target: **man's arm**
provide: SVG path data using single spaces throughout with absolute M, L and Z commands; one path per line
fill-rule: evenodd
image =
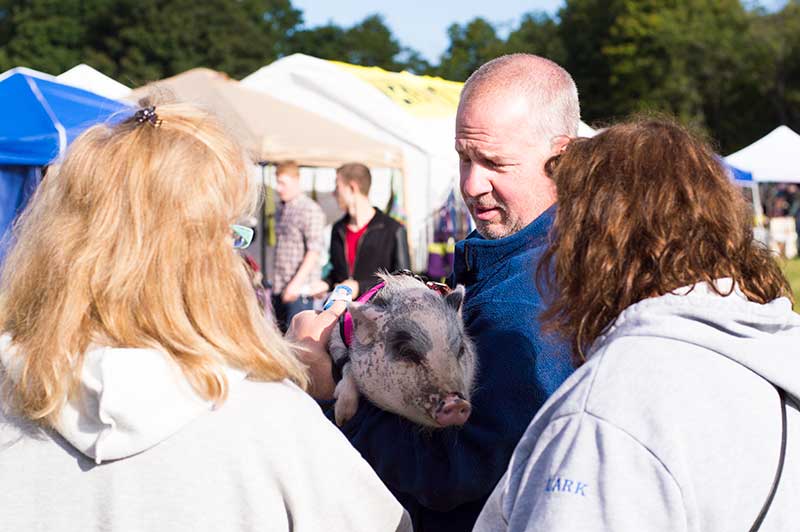
M 302 228 L 306 252 L 301 263 L 292 279 L 284 290 L 284 302 L 294 301 L 299 295 L 304 285 L 308 284 L 309 275 L 314 268 L 319 268 L 319 257 L 324 244 L 323 232 L 325 221 L 324 214 L 321 209 L 316 203 L 312 203 Z
M 305 255 L 302 262 L 294 276 L 284 289 L 282 298 L 285 303 L 294 301 L 301 295 L 301 291 L 303 287 L 307 282 L 309 275 L 314 268 L 318 266 L 320 253 L 316 250 L 308 250 Z

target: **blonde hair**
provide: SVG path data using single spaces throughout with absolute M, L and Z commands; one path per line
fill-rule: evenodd
M 201 398 L 221 402 L 227 395 L 227 383 L 222 371 L 224 365 L 246 371 L 253 380 L 274 381 L 289 378 L 304 388 L 307 384 L 305 369 L 276 330 L 265 322 L 241 259 L 233 249 L 230 225 L 257 206 L 259 189 L 248 177 L 244 153 L 211 115 L 191 105 L 173 104 L 156 107 L 161 126 L 129 119 L 118 123 L 93 126 L 73 142 L 58 170 L 47 174 L 13 230 L 14 246 L 6 259 L 0 283 L 0 328 L 11 335 L 18 353 L 22 353 L 21 371 L 8 390 L 11 403 L 26 417 L 51 425 L 66 400 L 78 387 L 83 355 L 90 344 L 160 349 L 172 356 Z

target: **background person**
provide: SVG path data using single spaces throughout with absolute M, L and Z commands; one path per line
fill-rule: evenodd
M 235 249 L 231 224 L 256 207 L 259 192 L 249 179 L 243 150 L 229 140 L 213 118 L 191 106 L 169 105 L 144 109 L 120 123 L 92 127 L 73 142 L 58 172 L 45 177 L 15 228 L 15 244 L 7 258 L 0 283 L 0 390 L 0 476 L 7 487 L 0 494 L 0 522 L 5 530 L 111 530 L 232 531 L 409 530 L 403 508 L 302 389 L 308 381 L 304 369 L 275 328 L 265 326 L 247 272 Z
M 319 205 L 301 192 L 299 166 L 292 160 L 276 165 L 277 183 L 276 191 L 281 202 L 276 214 L 276 242 L 274 266 L 272 302 L 277 322 L 281 330 L 285 331 L 294 315 L 303 310 L 309 310 L 313 307 L 312 290 L 320 282 L 320 255 L 323 249 L 323 231 L 325 224 L 325 216 Z
M 381 410 L 363 399 L 354 418 L 341 429 L 412 515 L 415 531 L 470 531 L 487 498 L 504 472 L 515 446 L 538 409 L 573 370 L 567 344 L 541 333 L 537 319 L 545 306 L 535 284 L 535 269 L 545 248 L 554 213 L 555 189 L 543 166 L 576 133 L 579 121 L 578 92 L 569 74 L 553 62 L 533 55 L 518 54 L 495 59 L 476 70 L 463 88 L 457 115 L 455 145 L 461 160 L 461 191 L 478 229 L 456 246 L 454 282 L 466 286 L 463 314 L 468 333 L 476 343 L 478 368 L 470 418 L 462 428 L 423 432 L 400 417 Z M 329 398 L 333 387 L 330 358 L 322 348 L 304 353 L 304 360 L 311 366 L 312 392 L 317 398 Z
M 371 174 L 368 167 L 360 163 L 348 163 L 338 169 L 336 175 L 335 197 L 339 206 L 346 214 L 332 226 L 330 249 L 330 260 L 332 268 L 326 280 L 330 289 L 337 284 L 347 284 L 353 291 L 353 299 L 380 281 L 374 274 L 381 269 L 390 272 L 410 267 L 407 233 L 403 225 L 371 205 L 368 196 L 371 185 Z
M 774 486 L 782 439 L 782 410 L 778 387 L 796 402 L 800 393 L 800 316 L 791 310 L 789 286 L 769 252 L 752 238 L 752 213 L 709 146 L 670 121 L 647 119 L 609 128 L 592 139 L 577 139 L 549 165 L 558 190 L 558 211 L 553 229 L 554 239 L 543 259 L 554 264 L 552 271 L 542 270 L 543 278 L 555 283 L 545 321 L 570 340 L 580 367 L 540 411 L 516 449 L 505 477 L 501 480 L 476 525 L 475 531 L 706 531 L 751 530 Z M 796 501 L 800 482 L 800 417 L 796 403 L 787 405 L 788 433 L 783 473 L 761 531 L 795 530 L 800 514 Z

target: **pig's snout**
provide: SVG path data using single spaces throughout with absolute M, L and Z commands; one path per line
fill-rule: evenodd
M 441 426 L 463 425 L 467 420 L 471 413 L 471 404 L 463 398 L 460 394 L 454 393 L 450 393 L 441 400 L 438 406 L 434 417 L 436 422 Z

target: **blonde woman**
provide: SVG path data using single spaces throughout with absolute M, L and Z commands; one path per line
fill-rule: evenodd
M 14 245 L 5 262 L 0 289 L 0 363 L 3 394 L 0 421 L 0 521 L 3 529 L 78 531 L 105 530 L 236 531 L 240 530 L 365 531 L 406 529 L 408 520 L 401 506 L 303 390 L 307 383 L 305 370 L 275 330 L 265 326 L 244 267 L 234 247 L 249 239 L 248 232 L 231 224 L 255 207 L 259 193 L 248 178 L 244 152 L 226 136 L 213 117 L 189 105 L 143 108 L 127 119 L 91 128 L 74 142 L 57 172 L 46 176 L 13 232 Z

